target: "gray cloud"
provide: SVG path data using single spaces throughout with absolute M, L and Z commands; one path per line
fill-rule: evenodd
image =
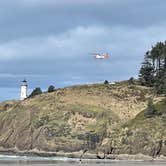
M 9 89 L 8 93 L 5 98 L 3 95 L 0 100 L 7 99 L 10 94 L 15 98 L 19 94 L 15 92 L 18 86 L 19 89 L 20 80 L 27 78 L 29 82 L 29 88 L 32 89 L 37 86 L 41 86 L 45 90 L 49 84 L 54 84 L 59 87 L 73 84 L 96 81 L 100 81 L 105 79 L 116 80 L 128 79 L 129 77 L 138 75 L 138 70 L 143 59 L 144 54 L 156 41 L 165 41 L 165 31 L 166 27 L 165 14 L 165 8 L 166 2 L 163 0 L 158 1 L 154 0 L 127 0 L 123 1 L 119 0 L 82 0 L 78 1 L 74 0 L 21 0 L 17 0 L 11 1 L 8 0 L 4 1 L 0 1 L 0 5 L 2 9 L 0 12 L 0 24 L 1 28 L 0 33 L 0 89 Z M 110 59 L 101 61 L 93 59 L 91 52 L 106 52 L 111 54 Z
M 89 0 L 85 1 L 83 0 L 79 1 L 71 0 L 57 0 L 59 1 L 51 0 L 17 0 L 11 1 L 8 0 L 0 2 L 1 7 L 0 16 L 1 21 L 0 23 L 1 27 L 0 36 L 2 41 L 7 40 L 32 36 L 40 36 L 52 34 L 56 34 L 63 33 L 69 29 L 72 29 L 78 26 L 98 26 L 103 25 L 111 27 L 118 26 L 132 26 L 141 28 L 142 27 L 151 26 L 165 22 L 165 8 L 166 2 L 163 0 L 158 1 L 154 0 L 138 0 L 127 0 L 123 1 L 119 0 L 107 0 L 103 1 L 99 0 Z

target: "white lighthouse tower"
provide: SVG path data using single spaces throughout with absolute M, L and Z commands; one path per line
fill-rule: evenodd
M 23 100 L 27 98 L 27 81 L 25 80 L 23 80 L 21 85 L 20 96 L 20 100 Z

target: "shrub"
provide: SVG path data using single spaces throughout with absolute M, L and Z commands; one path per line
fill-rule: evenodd
M 130 83 L 128 84 L 135 84 L 134 81 L 134 77 L 131 77 L 128 82 Z
M 108 80 L 106 80 L 105 79 L 104 84 L 109 84 Z
M 42 91 L 40 87 L 36 87 L 38 88 L 35 88 L 29 96 L 30 97 L 36 96 L 37 95 L 42 94 Z
M 144 114 L 145 117 L 147 118 L 151 118 L 155 116 L 156 114 L 157 116 L 157 112 L 153 103 L 153 100 L 151 99 L 149 99 L 148 104 L 148 106 Z
M 49 92 L 54 92 L 55 88 L 53 85 L 51 85 L 48 87 L 48 92 L 51 93 Z

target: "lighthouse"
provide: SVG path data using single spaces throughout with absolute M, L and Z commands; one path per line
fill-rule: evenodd
M 23 80 L 21 84 L 20 96 L 20 100 L 23 100 L 27 98 L 27 81 L 25 80 Z

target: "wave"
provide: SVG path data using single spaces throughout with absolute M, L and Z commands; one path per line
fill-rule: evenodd
M 51 161 L 51 160 L 54 161 L 79 161 L 79 159 L 77 158 L 60 157 L 47 157 L 33 156 L 24 156 L 10 155 L 0 155 L 0 160 L 30 160 L 35 161 L 39 160 L 40 161 L 44 160 L 48 161 L 46 160 Z

